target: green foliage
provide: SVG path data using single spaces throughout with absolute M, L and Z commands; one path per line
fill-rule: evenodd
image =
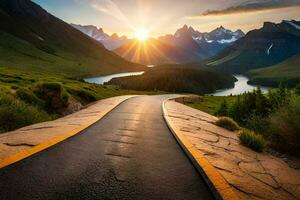
M 267 117 L 272 111 L 285 103 L 291 95 L 290 91 L 285 88 L 281 87 L 278 89 L 273 91 L 269 91 L 267 96 L 263 94 L 260 88 L 252 92 L 245 93 L 237 98 L 237 100 L 229 110 L 229 116 L 233 118 L 236 121 L 245 126 L 246 126 L 250 118 L 254 116 L 258 117 L 263 118 Z
M 277 87 L 281 84 L 285 84 L 283 85 L 290 87 L 295 87 L 300 81 L 300 54 L 298 54 L 278 64 L 273 66 L 260 69 L 253 70 L 248 73 L 250 77 L 250 83 L 253 84 L 258 84 L 273 87 Z
M 262 152 L 266 146 L 266 142 L 262 135 L 256 134 L 255 132 L 245 129 L 240 133 L 239 138 L 241 142 L 241 143 L 255 151 L 260 152 Z
M 269 127 L 269 123 L 267 119 L 268 118 L 261 117 L 263 116 L 252 114 L 254 115 L 249 116 L 245 122 L 245 126 L 249 129 L 262 134 L 266 135 L 266 131 L 267 131 Z
M 232 87 L 234 84 L 235 79 L 232 75 L 219 73 L 208 68 L 199 65 L 195 66 L 191 64 L 190 65 L 186 64 L 187 65 L 164 65 L 149 69 L 144 74 L 140 76 L 136 76 L 117 78 L 112 80 L 107 84 L 117 85 L 124 89 L 131 89 L 141 91 L 163 91 L 175 93 L 190 93 L 199 94 L 212 93 L 218 89 L 222 89 Z
M 294 154 L 300 155 L 300 150 L 299 152 L 300 146 L 300 96 L 292 96 L 289 102 L 284 106 L 280 108 L 270 115 L 268 122 L 270 123 L 270 127 L 268 131 L 269 136 L 273 146 L 276 148 L 289 153 Z
M 236 120 L 241 125 L 261 134 L 270 141 L 270 145 L 281 151 L 292 153 L 298 152 L 300 140 L 299 134 L 300 128 L 299 124 L 300 120 L 300 103 L 299 96 L 297 96 L 297 88 L 294 93 L 290 90 L 280 85 L 279 88 L 268 92 L 269 94 L 263 95 L 259 89 L 250 93 L 247 93 L 239 96 L 233 106 L 229 108 L 229 116 Z
M 231 131 L 235 131 L 240 130 L 240 128 L 238 124 L 233 120 L 231 118 L 225 117 L 220 117 L 216 123 L 216 125 L 224 128 Z
M 295 89 L 296 96 L 297 95 L 299 95 L 300 97 L 300 81 L 299 83 Z
M 63 87 L 61 83 L 50 82 L 48 83 L 42 83 L 38 85 L 37 86 L 34 92 L 37 96 L 45 102 L 45 106 L 48 112 L 51 113 L 60 113 L 62 109 L 66 108 L 68 106 L 68 102 L 69 96 L 68 94 Z
M 89 90 L 82 88 L 78 89 L 68 89 L 68 92 L 71 94 L 78 100 L 82 103 L 84 104 L 92 102 L 97 100 L 97 98 L 95 94 L 93 93 L 94 92 Z
M 21 100 L 28 104 L 36 105 L 39 106 L 43 107 L 44 106 L 44 102 L 36 96 L 33 92 L 26 88 L 19 88 L 16 92 L 17 97 Z
M 98 42 L 88 37 L 68 24 L 52 16 L 40 8 L 33 6 L 31 1 L 20 1 L 14 6 L 21 11 L 17 14 L 13 12 L 5 11 L 8 8 L 5 3 L 0 5 L 4 12 L 0 12 L 0 66 L 7 66 L 16 69 L 23 70 L 29 72 L 38 72 L 56 74 L 61 74 L 67 76 L 77 77 L 90 76 L 100 74 L 108 74 L 131 71 L 143 71 L 146 67 L 126 61 L 126 60 L 107 50 Z M 31 13 L 41 13 L 38 15 L 34 15 L 30 16 Z
M 0 112 L 0 132 L 11 130 L 42 121 L 61 117 L 66 106 L 68 97 L 75 99 L 85 105 L 94 101 L 115 96 L 133 94 L 159 94 L 154 92 L 141 92 L 126 90 L 121 90 L 113 86 L 104 86 L 93 84 L 91 84 L 78 80 L 56 75 L 42 74 L 33 72 L 29 73 L 22 71 L 9 68 L 0 67 L 0 93 L 1 99 Z M 62 107 L 58 108 L 59 103 Z
M 217 112 L 216 113 L 217 116 L 227 116 L 228 114 L 228 104 L 226 100 L 224 100 L 220 106 Z
M 213 115 L 217 113 L 221 105 L 224 101 L 226 101 L 228 105 L 228 108 L 230 108 L 237 98 L 238 97 L 232 96 L 224 96 L 226 97 L 218 96 L 203 96 L 202 98 L 201 96 L 201 101 L 186 103 L 186 105 L 187 105 L 194 108 L 208 113 Z M 223 116 L 225 116 L 224 114 Z
M 5 94 L 0 94 L 0 132 L 9 131 L 28 125 L 35 123 L 46 121 L 51 119 L 48 114 L 43 111 L 42 111 L 35 107 L 28 105 L 25 103 L 14 98 L 13 96 Z

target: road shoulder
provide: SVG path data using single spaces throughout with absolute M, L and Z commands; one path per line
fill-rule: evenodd
M 101 119 L 112 110 L 120 104 L 125 101 L 133 97 L 128 95 L 129 96 L 122 96 L 110 98 L 99 101 L 92 105 L 80 111 L 59 119 L 52 121 L 36 124 L 19 129 L 11 132 L 5 133 L 0 135 L 0 168 L 2 168 L 28 157 L 43 150 L 48 148 L 73 136 L 92 125 Z
M 257 200 L 268 199 L 276 199 L 280 200 L 289 199 L 297 199 L 300 195 L 300 172 L 292 168 L 282 160 L 267 153 L 257 153 L 245 147 L 240 144 L 236 133 L 228 131 L 215 125 L 216 117 L 173 101 L 165 101 L 163 106 L 165 119 L 174 136 L 190 158 L 198 170 L 206 179 L 211 188 L 217 192 L 222 199 L 253 199 Z

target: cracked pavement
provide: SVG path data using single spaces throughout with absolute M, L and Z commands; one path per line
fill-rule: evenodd
M 122 103 L 102 119 L 81 133 L 35 155 L 0 170 L 0 199 L 10 200 L 61 199 L 150 199 L 190 200 L 199 199 L 207 200 L 214 199 L 208 187 L 196 170 L 175 139 L 164 121 L 161 107 L 162 101 L 171 96 L 165 95 L 161 96 L 141 96 L 132 98 Z
M 239 195 L 241 199 L 262 200 L 293 200 L 300 199 L 300 171 L 292 168 L 281 159 L 266 153 L 257 153 L 241 145 L 236 133 L 226 130 L 215 125 L 217 118 L 206 113 L 191 108 L 179 103 L 172 101 L 167 101 L 166 106 L 169 119 L 171 119 L 171 125 L 181 130 L 184 135 L 221 174 L 225 179 L 233 188 L 235 192 Z

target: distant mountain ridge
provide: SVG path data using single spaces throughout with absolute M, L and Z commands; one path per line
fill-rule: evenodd
M 90 25 L 82 25 L 72 24 L 70 25 L 77 29 L 83 33 L 96 40 L 102 44 L 109 50 L 113 50 L 123 45 L 129 41 L 127 37 L 125 36 L 123 36 L 119 37 L 118 34 L 115 33 L 111 35 L 111 36 L 104 32 L 102 28 L 99 28 L 99 30 L 96 26 Z
M 271 66 L 279 63 L 287 59 L 296 54 L 300 53 L 300 22 L 293 20 L 290 21 L 283 21 L 277 24 L 269 22 L 265 22 L 262 28 L 255 30 L 251 31 L 244 37 L 237 41 L 231 46 L 227 48 L 219 54 L 213 58 L 208 61 L 208 65 L 223 71 L 234 73 L 245 73 L 250 70 L 260 68 Z
M 130 71 L 140 71 L 145 66 L 134 64 L 125 60 L 114 53 L 107 50 L 99 43 L 93 40 L 63 21 L 52 15 L 35 3 L 29 0 L 0 0 L 0 66 L 16 68 L 28 71 L 34 71 L 46 73 L 55 73 L 68 76 L 80 77 L 101 74 L 107 74 Z
M 169 34 L 169 35 L 159 37 L 159 40 L 163 41 L 170 44 L 194 51 L 198 55 L 203 59 L 206 59 L 217 54 L 227 47 L 234 43 L 237 40 L 241 38 L 245 35 L 240 29 L 234 32 L 230 30 L 226 29 L 222 26 L 219 27 L 208 33 L 206 32 L 202 33 L 196 30 L 190 26 L 184 25 L 182 28 L 177 30 L 174 35 Z
M 143 42 L 136 40 L 132 40 L 124 45 L 116 49 L 115 52 L 119 55 L 133 62 L 147 65 L 170 64 L 196 62 L 200 60 L 199 56 L 193 52 L 173 45 L 168 44 L 159 40 L 150 37 L 147 41 Z

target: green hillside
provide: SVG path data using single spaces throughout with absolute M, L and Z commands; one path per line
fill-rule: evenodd
M 267 86 L 275 87 L 279 85 L 281 83 L 286 86 L 293 87 L 297 85 L 300 81 L 300 54 L 298 54 L 279 64 L 275 65 L 271 67 L 264 68 L 250 71 L 249 73 L 250 79 L 251 77 L 250 82 L 254 84 L 259 84 Z
M 145 67 L 140 65 L 134 64 L 125 60 L 114 53 L 107 50 L 99 43 L 80 32 L 61 20 L 53 16 L 34 3 L 28 0 L 2 0 L 0 3 L 0 66 L 10 67 L 31 72 L 31 71 L 49 73 L 57 73 L 61 75 L 78 77 L 113 73 L 129 71 L 140 71 Z
M 74 79 L 58 75 L 51 75 L 43 73 L 27 72 L 15 69 L 0 67 L 0 133 L 13 130 L 25 126 L 36 123 L 55 119 L 57 118 L 76 111 L 76 106 L 84 106 L 97 100 L 103 99 L 115 96 L 134 94 L 159 94 L 152 92 L 140 92 L 128 90 L 122 90 L 114 86 L 104 86 L 95 84 L 91 84 Z
M 206 64 L 211 67 L 220 71 L 223 71 L 235 74 L 245 74 L 251 70 L 272 66 L 278 64 L 291 57 L 300 53 L 299 45 L 300 47 L 300 30 L 287 21 L 284 21 L 278 24 L 269 22 L 265 22 L 262 28 L 260 29 L 253 30 L 247 33 L 246 36 L 238 40 L 219 54 L 207 60 Z M 294 25 L 300 22 L 293 21 Z

